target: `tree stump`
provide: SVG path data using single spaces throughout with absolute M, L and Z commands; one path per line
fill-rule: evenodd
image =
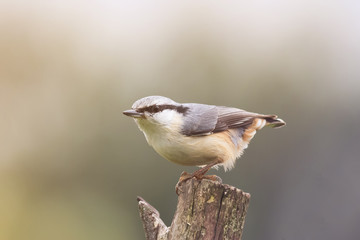
M 147 240 L 156 240 L 203 239 L 209 240 L 226 239 L 241 239 L 247 211 L 249 205 L 250 195 L 237 188 L 215 181 L 205 179 L 199 180 L 193 178 L 179 184 L 178 185 L 179 194 L 177 208 L 171 226 L 167 227 L 161 219 L 158 211 L 143 199 L 138 196 L 138 203 L 140 215 L 144 226 L 145 234 Z

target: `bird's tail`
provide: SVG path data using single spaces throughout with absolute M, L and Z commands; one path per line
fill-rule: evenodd
M 273 128 L 280 128 L 284 126 L 285 125 L 286 125 L 285 121 L 284 121 L 276 116 L 277 115 L 267 115 L 267 116 L 263 118 L 265 119 L 267 123 L 266 122 L 266 126 L 269 126 Z

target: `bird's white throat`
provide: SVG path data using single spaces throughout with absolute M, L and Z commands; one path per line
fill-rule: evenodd
M 182 121 L 181 114 L 173 110 L 164 110 L 164 111 L 150 115 L 151 114 L 145 114 L 146 118 L 140 118 L 135 120 L 139 128 L 144 134 L 148 143 L 153 146 L 160 144 L 164 140 L 171 138 L 178 135 L 181 129 Z

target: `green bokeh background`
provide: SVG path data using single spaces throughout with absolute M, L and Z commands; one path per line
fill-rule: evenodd
M 360 203 L 360 129 L 359 125 L 360 115 L 360 3 L 353 1 L 191 1 L 172 2 L 162 1 L 4 1 L 0 3 L 0 240 L 95 239 L 145 239 L 138 215 L 136 197 L 141 196 L 157 208 L 166 224 L 170 224 L 175 209 L 177 198 L 174 187 L 182 170 L 193 171 L 197 168 L 178 166 L 163 159 L 153 151 L 133 121 L 121 114 L 137 99 L 151 95 L 163 95 L 180 102 L 196 102 L 237 107 L 260 113 L 278 114 L 288 125 L 280 130 L 264 129 L 258 133 L 234 169 L 229 172 L 211 170 L 227 183 L 242 189 L 252 195 L 243 238 L 255 240 L 301 239 L 359 239 Z

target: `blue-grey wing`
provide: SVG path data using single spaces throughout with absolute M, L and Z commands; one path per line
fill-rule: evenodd
M 245 129 L 253 123 L 254 119 L 260 117 L 262 118 L 273 117 L 272 115 L 264 115 L 245 111 L 245 110 L 234 108 L 218 106 L 201 104 L 183 104 L 183 106 L 189 108 L 184 117 L 184 123 L 182 127 L 182 134 L 189 136 L 197 136 L 206 135 L 223 131 L 236 128 Z
M 203 135 L 207 135 L 212 133 L 217 123 L 218 115 L 218 111 L 216 106 L 211 105 L 199 104 L 190 103 L 188 104 L 183 104 L 183 106 L 188 108 L 188 111 L 184 115 L 184 122 L 182 128 L 182 133 L 188 136 Z

